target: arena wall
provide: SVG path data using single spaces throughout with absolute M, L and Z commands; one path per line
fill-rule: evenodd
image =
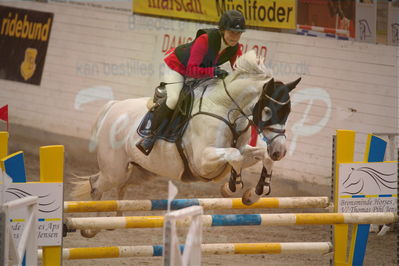
M 8 103 L 12 134 L 13 129 L 21 134 L 41 139 L 41 143 L 52 140 L 56 144 L 66 144 L 77 154 L 88 153 L 88 141 L 91 127 L 101 107 L 109 100 L 149 96 L 153 94 L 153 89 L 159 81 L 160 65 L 164 52 L 171 47 L 190 40 L 198 28 L 211 26 L 197 23 L 132 15 L 129 1 L 114 2 L 110 4 L 95 2 L 52 1 L 48 3 L 10 1 L 1 3 L 3 5 L 55 13 L 41 85 L 37 86 L 0 79 L 0 107 Z M 273 69 L 275 78 L 287 82 L 302 76 L 302 81 L 292 95 L 293 109 L 288 124 L 287 133 L 289 152 L 283 161 L 276 163 L 275 173 L 288 179 L 327 184 L 331 173 L 331 148 L 332 136 L 336 129 L 348 129 L 357 131 L 360 136 L 357 143 L 355 159 L 362 160 L 366 135 L 372 132 L 398 132 L 398 47 L 343 41 L 327 38 L 315 38 L 275 32 L 249 30 L 241 37 L 244 51 L 254 48 L 266 58 L 266 64 Z M 62 138 L 73 140 L 69 143 L 62 143 Z

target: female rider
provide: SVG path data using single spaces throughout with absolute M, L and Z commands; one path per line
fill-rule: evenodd
M 181 45 L 168 51 L 164 60 L 163 82 L 167 83 L 166 88 L 167 98 L 156 110 L 151 121 L 151 135 L 142 139 L 136 144 L 137 148 L 147 155 L 150 153 L 157 137 L 166 127 L 178 101 L 179 95 L 184 83 L 185 77 L 196 78 L 203 78 L 210 77 L 225 78 L 229 73 L 218 66 L 230 61 L 232 68 L 237 58 L 242 54 L 239 44 L 240 37 L 245 30 L 245 20 L 241 12 L 234 10 L 224 12 L 219 21 L 219 27 L 211 29 L 201 29 L 197 32 L 195 40 L 190 43 Z

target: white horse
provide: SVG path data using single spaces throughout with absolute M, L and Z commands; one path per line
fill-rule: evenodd
M 147 157 L 137 149 L 135 144 L 140 138 L 136 130 L 147 111 L 146 106 L 148 98 L 140 98 L 108 102 L 102 110 L 93 129 L 93 135 L 96 141 L 99 173 L 79 182 L 74 188 L 73 195 L 80 196 L 90 193 L 93 200 L 100 200 L 104 192 L 116 187 L 118 191 L 118 198 L 123 199 L 127 185 L 139 183 L 141 179 L 153 176 L 158 176 L 186 181 L 216 181 L 223 180 L 231 173 L 230 181 L 222 187 L 222 195 L 228 196 L 242 188 L 241 170 L 253 165 L 259 161 L 263 162 L 264 170 L 257 186 L 246 191 L 243 196 L 243 203 L 252 204 L 262 196 L 270 192 L 270 180 L 273 161 L 281 160 L 286 154 L 285 122 L 290 111 L 290 101 L 289 92 L 296 86 L 300 79 L 287 85 L 273 80 L 270 72 L 252 50 L 238 59 L 234 71 L 224 80 L 214 79 L 206 82 L 195 89 L 195 97 L 191 118 L 181 141 L 184 152 L 183 160 L 175 143 L 159 140 L 155 144 L 151 153 Z M 250 124 L 254 124 L 265 138 L 268 145 L 253 147 L 247 145 L 250 137 Z M 86 237 L 94 236 L 96 231 L 81 232 Z M 191 173 L 191 179 L 186 177 L 186 173 Z

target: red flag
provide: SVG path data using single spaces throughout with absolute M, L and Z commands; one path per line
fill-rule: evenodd
M 8 130 L 8 105 L 6 105 L 0 108 L 0 120 L 6 121 L 7 125 L 7 132 Z

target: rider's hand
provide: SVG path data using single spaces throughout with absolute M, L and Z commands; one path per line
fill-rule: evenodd
M 218 67 L 216 67 L 214 71 L 214 76 L 218 78 L 223 79 L 228 75 L 228 72 L 223 69 L 222 69 Z

